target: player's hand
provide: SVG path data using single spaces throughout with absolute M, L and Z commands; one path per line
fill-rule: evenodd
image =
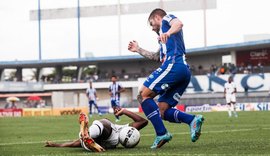
M 53 142 L 49 141 L 46 141 L 45 143 L 45 147 L 54 147 L 54 146 Z
M 124 114 L 123 113 L 125 109 L 120 107 L 118 107 L 114 109 L 114 113 L 116 116 L 120 116 Z
M 132 52 L 138 52 L 139 46 L 137 41 L 133 40 L 134 41 L 130 41 L 128 45 L 128 50 Z
M 170 36 L 170 34 L 168 33 L 162 33 L 164 34 L 160 34 L 159 39 L 162 43 L 166 44 L 168 39 Z

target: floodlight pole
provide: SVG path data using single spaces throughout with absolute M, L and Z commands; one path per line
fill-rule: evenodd
M 38 27 L 39 41 L 39 60 L 43 59 L 42 58 L 41 45 L 41 15 L 40 4 L 40 0 L 38 0 Z
M 207 4 L 206 0 L 203 0 L 203 15 L 204 29 L 204 47 L 207 47 L 207 25 L 206 12 Z
M 119 53 L 120 57 L 122 55 L 121 48 L 121 7 L 120 0 L 118 0 L 117 8 L 118 22 L 118 39 Z
M 80 0 L 77 0 L 77 12 L 78 26 L 78 58 L 81 58 L 81 50 L 80 35 Z
M 161 9 L 164 9 L 164 4 L 163 0 L 160 0 L 159 4 Z

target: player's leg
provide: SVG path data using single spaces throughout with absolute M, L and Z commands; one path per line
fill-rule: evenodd
M 190 125 L 190 124 L 194 118 L 196 116 L 191 114 L 185 113 L 177 109 L 173 108 L 172 108 L 165 102 L 159 102 L 159 104 L 158 105 L 161 111 L 159 112 L 161 112 L 161 116 L 162 116 L 164 120 L 175 123 L 182 123 L 182 122 L 187 124 Z M 168 107 L 170 108 L 167 108 Z
M 231 103 L 233 112 L 235 117 L 238 117 L 236 110 L 236 98 L 235 94 L 232 94 L 231 97 Z
M 232 115 L 232 110 L 231 107 L 232 109 L 231 100 L 231 96 L 230 95 L 226 95 L 226 100 L 228 111 L 228 116 L 231 117 Z
M 228 111 L 228 116 L 231 117 L 232 115 L 232 104 L 231 103 L 227 103 Z
M 93 101 L 90 100 L 89 103 L 89 117 L 92 117 L 92 107 Z
M 181 86 L 176 89 L 168 92 L 159 98 L 159 107 L 161 111 L 161 114 L 164 120 L 175 123 L 185 123 L 189 125 L 191 134 L 191 141 L 194 142 L 198 140 L 200 136 L 201 132 L 201 130 L 204 119 L 202 115 L 194 115 L 186 113 L 174 108 L 171 107 L 174 107 L 177 103 L 178 105 L 180 98 L 180 94 L 181 96 L 183 92 L 182 91 Z
M 236 111 L 236 103 L 234 102 L 231 103 L 232 108 L 231 108 L 233 111 L 234 116 L 237 117 L 238 117 L 238 115 Z
M 80 139 L 79 139 L 81 143 L 81 146 L 85 149 L 89 151 L 97 152 L 101 152 L 106 150 L 105 149 L 95 142 L 95 140 L 89 136 L 89 132 L 88 123 L 89 122 L 88 118 L 84 113 L 80 113 L 79 118 L 80 129 L 79 136 Z
M 147 117 L 152 123 L 156 131 L 157 137 L 152 147 L 153 148 L 157 148 L 161 147 L 164 143 L 168 142 L 172 137 L 170 133 L 168 133 L 164 125 L 160 116 L 160 112 L 158 107 L 153 99 L 156 95 L 161 95 L 165 93 L 170 87 L 172 83 L 175 83 L 174 76 L 172 79 L 172 77 L 174 73 L 172 71 L 174 64 L 163 64 L 162 66 L 153 72 L 151 74 L 144 83 L 140 93 L 140 95 L 138 99 L 140 102 L 143 110 Z M 163 141 L 160 141 L 160 136 L 165 136 Z
M 202 115 L 197 115 L 197 116 L 179 111 L 179 110 L 172 108 L 173 107 L 180 102 L 181 97 L 188 85 L 189 84 L 191 75 L 189 70 L 187 66 L 183 64 L 174 64 L 174 65 L 171 70 L 167 77 L 166 76 L 162 82 L 161 80 L 162 86 L 161 84 L 161 89 L 165 90 L 165 91 L 160 97 L 158 100 L 159 102 L 159 107 L 162 115 L 164 119 L 170 122 L 179 123 L 183 122 L 184 123 L 188 124 L 190 126 L 191 136 L 191 140 L 194 142 L 199 139 L 199 137 L 201 133 L 201 128 L 203 123 L 204 117 L 203 119 Z M 167 84 L 167 90 L 164 86 L 164 84 Z
M 190 128 L 191 140 L 193 142 L 197 141 L 200 138 L 202 126 L 204 119 L 202 115 L 196 115 L 196 116 L 191 114 L 185 113 L 181 111 L 174 108 L 170 108 L 170 106 L 165 102 L 161 102 L 159 103 L 159 107 L 162 111 L 160 112 L 163 112 L 163 116 L 164 120 L 175 123 L 180 123 L 182 122 L 188 124 Z
M 146 116 L 151 122 L 155 130 L 157 136 L 151 148 L 156 149 L 154 148 L 159 148 L 165 144 L 166 142 L 170 141 L 172 137 L 165 127 L 160 115 L 159 109 L 156 103 L 153 99 L 156 95 L 153 91 L 148 88 L 144 86 L 143 86 L 140 91 L 139 95 L 138 96 L 138 100 L 141 104 L 143 111 Z
M 119 107 L 116 100 L 111 100 L 111 105 L 113 109 L 116 120 L 114 121 L 119 122 L 120 121 L 120 117 L 116 115 L 115 114 L 115 110 Z
M 233 111 L 234 116 L 237 117 L 238 117 L 236 110 L 236 98 L 235 94 L 232 94 L 231 97 L 231 108 Z
M 93 103 L 98 112 L 99 115 L 103 115 L 102 114 L 95 100 L 94 103 Z
M 176 104 L 178 104 L 183 93 L 189 84 L 191 75 L 187 66 L 183 64 L 173 64 L 170 71 L 167 76 L 164 77 L 157 86 L 160 85 L 161 90 L 164 90 L 164 92 L 158 99 L 160 111 L 163 118 L 164 119 L 170 122 L 173 122 L 178 123 L 183 122 L 189 125 L 194 118 L 194 115 L 192 115 L 185 113 L 173 108 Z
M 180 98 L 185 90 L 189 82 L 189 81 L 188 77 L 185 81 L 183 81 L 163 94 L 158 100 L 159 102 L 159 106 L 162 118 L 170 122 L 176 123 L 180 123 L 182 122 L 188 124 L 189 126 L 195 116 L 196 115 L 189 114 L 181 111 L 172 107 L 176 106 L 179 103 L 180 99 Z
M 229 102 L 227 103 L 228 113 L 229 117 L 232 117 L 232 106 L 231 102 Z

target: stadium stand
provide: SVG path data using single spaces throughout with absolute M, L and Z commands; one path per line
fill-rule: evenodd
M 100 99 L 99 104 L 103 107 L 109 106 L 108 93 L 109 79 L 111 75 L 117 75 L 127 91 L 123 94 L 122 106 L 127 107 L 139 107 L 136 98 L 139 87 L 146 76 L 158 67 L 159 62 L 152 62 L 150 63 L 140 56 L 131 55 L 127 56 L 99 57 L 49 60 L 16 61 L 0 62 L 0 73 L 1 77 L 0 86 L 0 107 L 3 108 L 6 103 L 6 98 L 12 95 L 17 96 L 21 99 L 17 106 L 20 107 L 28 107 L 26 98 L 30 95 L 40 94 L 45 103 L 42 107 L 48 108 L 53 107 L 68 107 L 72 108 L 83 107 L 87 106 L 87 100 L 85 94 L 88 80 L 93 80 Z M 193 76 L 193 87 L 198 83 L 202 90 L 198 92 L 194 87 L 192 92 L 187 91 L 182 98 L 181 103 L 188 105 L 213 104 L 224 104 L 223 91 L 222 85 L 229 75 L 235 75 L 239 84 L 238 88 L 239 92 L 237 99 L 239 103 L 262 102 L 270 102 L 269 95 L 269 88 L 268 84 L 270 69 L 270 40 L 257 41 L 192 49 L 187 49 L 187 60 L 190 66 Z M 253 81 L 257 81 L 264 87 L 254 88 L 246 88 L 244 83 L 250 78 Z M 24 81 L 23 73 L 24 69 L 34 69 L 33 80 Z M 225 55 L 231 55 L 231 62 L 223 62 L 221 58 Z M 46 68 L 52 69 L 50 74 L 45 74 L 42 70 Z M 7 73 L 6 69 L 13 69 L 13 72 Z M 31 107 L 41 107 L 38 103 Z M 208 88 L 215 87 L 212 89 Z
M 131 81 L 135 80 L 139 77 L 145 77 L 157 67 L 159 63 L 155 62 L 150 63 L 140 56 L 136 55 L 130 55 L 128 56 L 98 57 L 66 59 L 43 60 L 39 61 L 38 60 L 28 61 L 14 61 L 0 62 L 0 69 L 1 81 L 23 81 L 23 69 L 31 68 L 35 70 L 34 81 L 49 83 L 85 82 L 90 79 L 97 81 L 108 81 L 111 75 L 118 75 L 121 81 Z M 214 74 L 219 75 L 219 74 L 256 73 L 270 72 L 270 40 L 263 40 L 259 41 L 256 41 L 207 47 L 203 48 L 187 49 L 187 61 L 190 65 L 191 69 L 193 75 Z M 222 62 L 222 57 L 226 55 L 231 55 L 231 62 Z M 13 75 L 5 76 L 5 69 L 15 69 Z M 50 74 L 43 74 L 43 68 L 54 68 Z M 69 69 L 70 65 L 71 66 L 76 68 Z

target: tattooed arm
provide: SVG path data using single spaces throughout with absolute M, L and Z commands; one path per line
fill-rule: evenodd
M 160 55 L 159 50 L 156 52 L 151 52 L 144 49 L 140 47 L 139 46 L 137 42 L 135 41 L 131 41 L 128 46 L 128 50 L 132 52 L 136 52 L 140 54 L 142 56 L 149 59 L 156 61 L 160 61 Z
M 160 59 L 160 54 L 159 50 L 156 52 L 151 52 L 146 50 L 139 47 L 137 53 L 138 53 L 143 56 L 143 57 L 148 58 L 155 61 L 159 61 Z

